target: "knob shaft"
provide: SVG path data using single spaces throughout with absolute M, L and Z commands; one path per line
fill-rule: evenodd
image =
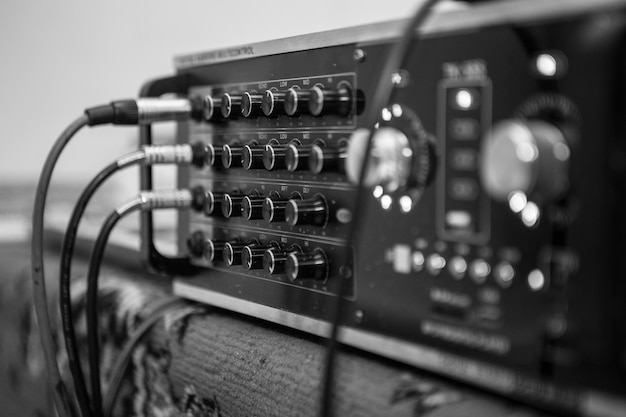
M 233 95 L 226 93 L 222 96 L 220 109 L 223 118 L 228 119 L 234 119 L 238 118 L 241 114 L 242 95 Z
M 222 159 L 222 155 L 223 151 L 222 147 L 217 147 L 212 144 L 208 144 L 205 148 L 205 164 L 210 167 L 217 168 L 223 168 Z
M 226 145 L 228 144 L 222 146 L 222 164 L 224 168 L 228 168 L 243 167 L 243 147 L 236 145 Z
M 242 252 L 244 247 L 248 244 L 244 242 L 228 242 L 224 244 L 223 255 L 223 259 L 226 264 L 230 266 L 242 265 Z
M 311 91 L 297 88 L 291 88 L 286 91 L 284 101 L 284 110 L 287 115 L 292 116 L 298 116 L 302 114 L 309 114 L 309 100 L 311 95 Z
M 204 211 L 205 215 L 210 216 L 216 216 L 221 217 L 223 215 L 221 207 L 224 196 L 225 193 L 212 191 L 207 191 L 207 197 L 205 202 Z
M 326 254 L 320 249 L 316 249 L 307 253 L 297 253 L 295 252 L 288 254 L 285 264 L 285 271 L 289 279 L 293 281 L 300 279 L 310 279 L 322 281 L 327 279 L 329 275 L 329 263 Z
M 262 102 L 262 110 L 264 115 L 268 117 L 273 117 L 285 114 L 285 108 L 284 106 L 286 93 L 284 91 L 266 90 L 263 95 Z
M 205 256 L 208 261 L 213 262 L 219 260 L 223 260 L 223 254 L 225 246 L 227 242 L 222 240 L 207 240 L 205 252 Z
M 242 216 L 248 220 L 255 220 L 263 218 L 263 213 L 264 203 L 266 198 L 257 196 L 249 197 L 251 196 L 245 196 L 242 201 Z
M 243 196 L 233 196 L 227 193 L 223 195 L 222 204 L 222 212 L 223 216 L 227 218 L 236 217 L 240 217 L 242 214 L 242 206 Z
M 311 153 L 312 145 L 303 145 L 289 144 L 287 147 L 285 157 L 285 163 L 287 170 L 291 172 L 300 171 L 308 169 L 308 160 Z
M 337 148 L 332 148 L 324 147 L 316 144 L 311 147 L 308 163 L 309 170 L 316 174 L 324 172 L 343 172 L 345 169 L 345 161 L 347 157 L 347 148 L 343 147 Z
M 253 169 L 259 169 L 264 167 L 264 147 L 257 145 L 247 145 L 243 147 L 242 156 L 242 164 L 244 168 L 248 170 Z
M 289 199 L 285 208 L 285 220 L 290 226 L 303 225 L 311 225 L 324 227 L 328 223 L 329 217 L 329 211 L 327 201 L 321 194 L 318 194 L 311 199 L 303 200 Z
M 353 96 L 351 88 L 345 86 L 340 86 L 336 89 L 324 89 L 318 86 L 314 86 L 310 91 L 311 93 L 308 101 L 310 114 L 314 116 L 333 115 L 344 117 L 349 116 L 353 111 Z
M 257 117 L 263 115 L 262 105 L 263 99 L 263 95 L 261 94 L 245 92 L 242 97 L 241 112 L 242 115 L 247 118 Z
M 263 164 L 265 168 L 270 171 L 272 170 L 285 169 L 286 165 L 285 158 L 286 158 L 287 146 L 283 145 L 273 144 L 269 144 L 264 147 L 263 153 Z

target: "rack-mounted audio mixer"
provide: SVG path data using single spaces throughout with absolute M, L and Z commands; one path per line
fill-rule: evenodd
M 624 138 L 624 38 L 626 3 L 622 1 L 521 1 L 479 3 L 462 10 L 435 13 L 420 30 L 421 37 L 410 49 L 407 65 L 396 76 L 397 87 L 392 100 L 382 111 L 373 138 L 373 150 L 365 179 L 370 197 L 356 214 L 352 209 L 357 190 L 352 182 L 363 154 L 363 112 L 368 108 L 386 55 L 397 39 L 402 23 L 394 22 L 177 57 L 178 74 L 188 80 L 184 91 L 201 109 L 193 121 L 179 124 L 179 141 L 203 147 L 206 156 L 204 166 L 179 169 L 179 186 L 192 189 L 196 200 L 190 213 L 180 215 L 178 233 L 180 251 L 188 254 L 199 273 L 175 281 L 176 294 L 327 337 L 332 309 L 343 280 L 348 280 L 344 319 L 339 336 L 342 342 L 568 414 L 619 416 L 626 413 L 626 274 L 623 263 L 626 239 L 625 199 L 626 145 Z M 353 221 L 360 225 L 354 246 L 347 241 Z

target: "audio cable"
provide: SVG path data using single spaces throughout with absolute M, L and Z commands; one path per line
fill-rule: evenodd
M 377 123 L 382 109 L 390 100 L 393 94 L 394 88 L 391 76 L 405 66 L 410 47 L 415 44 L 414 39 L 417 31 L 439 0 L 424 0 L 417 8 L 405 28 L 401 37 L 393 46 L 389 52 L 379 78 L 373 97 L 365 114 L 363 126 L 372 127 Z M 325 361 L 323 387 L 320 411 L 322 417 L 333 417 L 332 396 L 334 391 L 336 363 L 339 347 L 339 330 L 344 317 L 345 299 L 349 289 L 350 280 L 343 279 L 331 314 L 331 333 L 328 340 L 327 355 Z M 373 128 L 368 135 L 363 162 L 360 168 L 357 182 L 353 221 L 348 234 L 347 243 L 352 244 L 356 236 L 362 207 L 366 204 L 365 198 L 366 194 L 363 189 L 367 170 L 367 166 L 373 143 Z
M 96 191 L 106 179 L 122 169 L 139 164 L 144 166 L 159 164 L 170 164 L 202 166 L 204 158 L 204 147 L 193 145 L 184 145 L 162 145 L 144 146 L 141 150 L 133 152 L 122 157 L 107 166 L 96 175 L 83 191 L 73 209 L 64 237 L 61 253 L 59 280 L 59 302 L 63 332 L 70 371 L 74 382 L 75 391 L 80 394 L 79 398 L 85 398 L 87 394 L 84 378 L 84 374 L 81 369 L 78 348 L 74 328 L 74 319 L 71 300 L 71 267 L 74 247 L 76 242 L 77 232 L 81 219 L 89 202 Z M 95 393 L 92 402 L 95 408 L 99 405 L 99 396 Z
M 142 192 L 136 197 L 121 205 L 108 216 L 100 230 L 90 256 L 87 280 L 86 306 L 89 373 L 92 395 L 94 399 L 94 414 L 102 416 L 101 397 L 99 340 L 98 321 L 98 305 L 97 301 L 99 273 L 108 239 L 115 225 L 125 216 L 137 210 L 150 211 L 160 209 L 185 209 L 190 207 L 193 199 L 192 193 L 188 190 L 175 190 L 171 191 L 148 191 Z M 101 399 L 96 403 L 95 398 Z
M 62 152 L 74 135 L 84 127 L 106 124 L 123 125 L 147 125 L 159 121 L 188 119 L 192 111 L 192 104 L 187 99 L 165 99 L 144 98 L 136 100 L 122 100 L 86 109 L 83 114 L 70 124 L 57 138 L 46 158 L 37 184 L 33 210 L 31 244 L 31 261 L 34 307 L 38 324 L 48 381 L 51 388 L 54 406 L 60 417 L 68 417 L 76 415 L 76 411 L 61 377 L 56 358 L 55 345 L 48 308 L 43 255 L 44 216 L 47 194 L 54 168 Z M 83 394 L 76 392 L 78 402 L 79 400 L 80 415 L 88 417 L 92 416 L 88 400 Z

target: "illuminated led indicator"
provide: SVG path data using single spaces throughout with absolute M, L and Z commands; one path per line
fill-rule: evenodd
M 402 116 L 403 112 L 401 105 L 395 104 L 392 106 L 392 113 L 394 117 L 398 118 Z
M 536 64 L 536 68 L 539 74 L 546 77 L 554 77 L 557 73 L 558 65 L 558 61 L 554 56 L 550 54 L 545 53 L 537 56 L 535 64 Z
M 389 121 L 391 120 L 393 116 L 391 111 L 387 108 L 384 108 L 381 113 L 381 116 L 384 121 Z
M 472 262 L 470 266 L 470 275 L 476 283 L 483 283 L 491 272 L 491 268 L 489 264 L 483 260 L 479 259 Z
M 374 187 L 373 192 L 373 196 L 376 198 L 380 198 L 383 196 L 384 192 L 384 190 L 382 186 L 378 185 L 379 186 Z
M 507 262 L 502 262 L 497 265 L 495 271 L 495 275 L 496 279 L 500 286 L 504 288 L 508 288 L 512 283 L 515 275 L 515 271 L 512 265 Z
M 412 268 L 413 261 L 412 256 L 411 249 L 409 245 L 396 245 L 393 250 L 394 254 L 393 261 L 393 268 L 395 272 L 407 274 L 411 272 Z
M 413 270 L 417 272 L 422 271 L 425 263 L 425 259 L 424 255 L 421 251 L 417 251 L 413 253 L 412 258 L 412 262 Z
M 456 279 L 462 279 L 467 271 L 468 265 L 464 258 L 459 256 L 455 256 L 450 260 L 449 267 L 450 272 L 452 276 Z
M 413 207 L 413 202 L 411 197 L 407 196 L 402 196 L 399 200 L 400 208 L 402 212 L 407 213 L 411 211 Z
M 532 291 L 539 291 L 545 287 L 546 282 L 544 274 L 538 269 L 534 269 L 529 273 L 528 278 L 528 284 Z
M 520 213 L 526 206 L 528 201 L 525 193 L 520 191 L 516 191 L 509 195 L 509 206 L 511 210 L 515 213 Z
M 475 99 L 474 94 L 469 90 L 465 89 L 461 89 L 456 92 L 455 97 L 455 101 L 458 108 L 463 110 L 467 110 L 473 108 Z
M 385 210 L 389 210 L 391 207 L 393 202 L 392 197 L 391 197 L 388 195 L 382 195 L 380 199 L 381 207 Z
M 515 148 L 518 159 L 523 162 L 528 163 L 532 162 L 536 160 L 539 154 L 538 150 L 535 144 L 525 141 L 521 141 L 517 143 Z
M 437 254 L 433 254 L 428 257 L 427 262 L 427 267 L 430 272 L 434 274 L 438 274 L 446 265 L 446 259 L 441 256 Z
M 558 143 L 554 145 L 553 151 L 555 158 L 561 161 L 566 161 L 569 159 L 570 155 L 570 149 L 566 144 L 562 143 Z
M 536 204 L 532 202 L 528 202 L 524 208 L 521 213 L 521 218 L 523 223 L 528 227 L 534 227 L 538 223 L 540 216 L 540 209 Z
M 470 213 L 466 211 L 458 211 L 454 210 L 456 211 L 451 211 L 447 212 L 445 216 L 447 225 L 454 228 L 458 228 L 465 229 L 469 228 L 472 224 L 472 217 Z

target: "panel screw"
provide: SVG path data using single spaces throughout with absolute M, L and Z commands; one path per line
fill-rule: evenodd
M 364 50 L 359 48 L 357 49 L 355 49 L 353 53 L 353 57 L 354 61 L 359 62 L 359 63 L 364 62 L 366 58 L 366 54 Z

